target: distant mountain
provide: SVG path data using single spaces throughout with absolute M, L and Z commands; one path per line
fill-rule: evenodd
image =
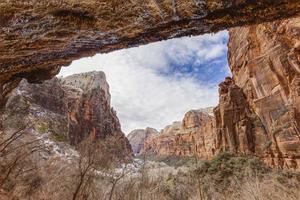
M 214 154 L 215 118 L 211 114 L 211 108 L 206 109 L 192 110 L 186 113 L 182 122 L 175 122 L 171 125 L 166 126 L 161 132 L 160 134 L 147 140 L 146 140 L 143 151 L 148 153 L 160 155 L 181 156 L 197 156 L 205 158 L 211 158 Z
M 158 135 L 159 133 L 156 129 L 147 127 L 149 128 L 143 129 L 137 129 L 130 132 L 127 137 L 130 143 L 134 154 L 139 154 L 140 152 L 144 147 L 144 145 L 145 141 L 149 139 Z
M 127 154 L 131 154 L 131 148 L 127 139 L 121 130 L 121 126 L 117 116 L 110 104 L 110 98 L 109 87 L 104 72 L 90 72 L 86 73 L 73 75 L 62 79 L 54 78 L 41 84 L 30 84 L 24 79 L 12 94 L 7 103 L 4 111 L 7 117 L 4 123 L 5 130 L 11 132 L 25 126 L 34 124 L 33 128 L 30 130 L 31 134 L 51 141 L 55 143 L 60 142 L 68 143 L 72 145 L 77 145 L 87 137 L 91 137 L 96 140 L 108 137 L 115 137 L 119 142 L 120 147 L 124 149 Z

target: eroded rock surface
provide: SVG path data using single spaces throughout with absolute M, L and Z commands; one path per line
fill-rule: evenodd
M 158 136 L 150 138 L 145 144 L 144 151 L 148 153 L 152 153 L 160 155 L 190 156 L 196 156 L 207 159 L 212 157 L 215 153 L 215 121 L 213 116 L 203 110 L 191 110 L 185 114 L 184 119 L 180 122 L 175 122 L 171 125 L 165 127 Z
M 269 147 L 271 152 L 268 156 L 267 160 L 271 165 L 288 167 L 293 168 L 299 168 L 300 164 L 300 80 L 300 18 L 294 18 L 292 19 L 241 28 L 237 28 L 230 30 L 229 52 L 229 61 L 235 83 L 242 89 L 248 102 L 250 107 L 259 117 L 265 128 L 270 138 Z
M 104 138 L 110 135 L 122 135 L 120 123 L 116 115 L 116 113 L 110 105 L 110 99 L 109 86 L 106 80 L 104 72 L 93 72 L 91 73 L 87 73 L 69 76 L 63 79 L 62 82 L 63 87 L 67 94 L 69 117 L 69 125 L 70 139 L 71 144 L 77 144 L 85 138 L 89 136 L 96 138 Z
M 151 138 L 156 136 L 160 133 L 157 130 L 149 127 L 145 128 L 147 129 L 137 129 L 130 132 L 127 136 L 128 139 L 130 143 L 134 154 L 139 154 L 144 147 L 145 142 Z
M 0 82 L 2 87 L 9 88 L 6 84 L 10 84 L 20 78 L 26 78 L 30 82 L 40 82 L 57 74 L 61 66 L 66 66 L 76 59 L 102 52 L 108 52 L 118 49 L 126 48 L 166 39 L 184 36 L 196 35 L 213 32 L 235 26 L 258 23 L 298 15 L 300 11 L 299 0 L 261 0 L 257 1 L 235 0 L 208 0 L 204 1 L 182 0 L 166 0 L 162 1 L 154 0 L 89 0 L 85 1 L 65 0 L 14 0 L 0 1 Z M 2 99 L 5 96 L 3 92 Z
M 88 137 L 92 137 L 95 139 L 102 139 L 108 137 L 114 137 L 118 142 L 120 147 L 130 155 L 131 153 L 131 148 L 128 141 L 122 132 L 120 124 L 115 112 L 110 104 L 110 98 L 109 87 L 103 72 L 91 72 L 67 77 L 63 79 L 54 78 L 41 84 L 29 84 L 25 79 L 21 83 L 14 91 L 8 101 L 4 110 L 5 115 L 4 126 L 4 131 L 23 129 L 21 127 L 33 125 L 32 133 L 36 134 L 38 138 L 47 138 L 47 140 L 59 143 L 62 142 L 69 143 L 75 146 Z
M 219 104 L 214 110 L 214 114 L 216 118 L 216 145 L 215 147 L 218 153 L 223 152 L 230 152 L 234 154 L 254 154 L 262 156 L 265 150 L 264 148 L 268 142 L 268 136 L 262 123 L 257 115 L 253 112 L 251 110 L 242 89 L 235 84 L 231 77 L 227 77 L 224 82 L 219 85 Z

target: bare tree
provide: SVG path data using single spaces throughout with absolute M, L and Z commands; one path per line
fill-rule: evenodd
M 144 196 L 144 189 L 146 186 L 146 182 L 148 175 L 146 167 L 147 161 L 147 154 L 146 150 L 143 154 L 142 165 L 140 171 L 141 177 L 141 181 L 140 194 L 139 196 L 140 200 L 143 200 Z
M 99 142 L 95 142 L 89 138 L 88 139 L 82 142 L 79 146 L 80 156 L 78 157 L 77 164 L 77 168 L 75 184 L 75 188 L 72 196 L 72 200 L 83 199 L 88 199 L 88 195 L 89 195 L 87 191 L 89 187 L 93 180 L 92 180 L 96 174 L 97 167 L 101 167 L 100 166 L 99 160 L 101 160 L 101 155 L 103 154 L 99 154 L 99 150 L 101 147 L 101 143 Z
M 0 138 L 0 168 L 1 172 L 0 177 L 0 188 L 12 191 L 16 188 L 22 186 L 25 192 L 30 196 L 34 188 L 38 187 L 38 175 L 37 173 L 38 169 L 36 164 L 33 160 L 35 154 L 39 152 L 47 150 L 44 145 L 39 142 L 41 140 L 37 139 L 28 138 L 28 132 L 33 126 L 32 124 L 12 133 L 1 133 Z
M 207 170 L 205 166 L 201 166 L 203 167 L 199 168 L 195 171 L 195 175 L 197 183 L 197 187 L 199 195 L 199 200 L 204 200 L 204 195 L 202 189 L 203 181 L 202 183 L 205 173 L 206 173 L 205 170 Z M 199 161 L 197 154 L 195 152 L 194 156 L 196 161 L 196 166 L 198 166 L 200 164 Z
M 106 139 L 96 140 L 92 138 L 88 138 L 79 145 L 78 149 L 80 153 L 77 163 L 77 169 L 74 193 L 73 194 L 72 200 L 83 199 L 88 199 L 91 192 L 90 190 L 94 181 L 98 177 L 104 177 L 109 180 L 112 186 L 108 195 L 110 200 L 112 199 L 117 183 L 126 176 L 129 172 L 127 166 L 130 161 L 126 158 L 127 156 L 117 139 L 113 137 L 107 137 Z M 115 168 L 122 166 L 123 163 L 123 167 L 121 173 L 116 173 Z
M 132 173 L 132 171 L 129 166 L 128 163 L 125 163 L 121 168 L 121 172 L 118 172 L 114 169 L 111 170 L 109 174 L 110 179 L 109 181 L 111 184 L 111 188 L 109 192 L 109 198 L 107 199 L 112 200 L 113 198 L 113 197 L 117 184 L 128 175 L 131 173 Z

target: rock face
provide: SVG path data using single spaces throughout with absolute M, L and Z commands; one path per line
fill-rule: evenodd
M 219 104 L 214 110 L 215 119 L 203 120 L 203 116 L 193 112 L 187 113 L 182 123 L 176 123 L 165 128 L 160 135 L 147 142 L 145 149 L 159 154 L 188 156 L 194 153 L 203 158 L 209 158 L 218 153 L 227 151 L 236 154 L 250 154 L 258 156 L 270 165 L 275 167 L 300 169 L 300 163 L 300 40 L 300 18 L 291 19 L 239 28 L 230 29 L 229 54 L 229 63 L 234 78 L 227 78 L 219 86 Z
M 73 60 L 102 52 L 108 52 L 118 49 L 126 48 L 170 38 L 202 34 L 226 29 L 226 28 L 248 24 L 252 24 L 299 15 L 300 7 L 298 0 L 261 0 L 255 1 L 237 0 L 209 0 L 205 1 L 167 0 L 162 1 L 154 0 L 101 0 L 76 1 L 72 0 L 14 0 L 14 1 L 0 1 L 0 69 L 1 101 L 5 97 L 8 89 L 13 88 L 21 78 L 25 78 L 30 82 L 39 82 L 51 78 L 58 73 L 61 66 L 69 65 Z
M 130 143 L 134 154 L 139 154 L 144 147 L 144 144 L 145 142 L 153 137 L 157 136 L 160 133 L 155 129 L 147 127 L 146 129 L 137 129 L 130 132 L 127 137 Z
M 86 138 L 91 136 L 95 139 L 102 139 L 108 137 L 114 137 L 129 156 L 131 153 L 131 148 L 128 141 L 121 130 L 120 124 L 115 111 L 111 108 L 110 99 L 109 87 L 103 72 L 92 72 L 83 74 L 75 75 L 62 79 L 54 78 L 41 84 L 30 84 L 23 80 L 9 99 L 5 108 L 5 116 L 4 125 L 5 129 L 10 129 L 13 124 L 20 127 L 34 124 L 33 130 L 36 134 L 47 135 L 51 139 L 57 142 L 68 142 L 72 145 L 76 145 Z
M 217 127 L 225 130 L 218 130 L 218 137 L 223 138 L 218 141 L 223 142 L 222 148 L 237 152 L 241 152 L 245 153 L 250 152 L 256 153 L 271 165 L 280 167 L 293 168 L 300 168 L 300 71 L 300 18 L 292 19 L 241 28 L 230 29 L 229 54 L 229 61 L 234 80 L 226 80 L 220 87 L 220 105 L 215 111 L 217 118 Z M 259 145 L 265 144 L 265 153 L 257 148 Z M 259 127 L 263 127 L 265 131 Z
M 18 130 L 33 125 L 33 130 L 42 135 L 45 134 L 51 133 L 51 137 L 65 141 L 68 137 L 68 111 L 66 93 L 57 77 L 42 84 L 30 84 L 24 79 L 13 92 L 8 100 L 4 109 L 4 131 L 9 131 L 12 129 Z
M 257 115 L 251 111 L 247 100 L 244 94 L 242 89 L 235 84 L 231 77 L 227 77 L 224 82 L 219 85 L 219 104 L 214 110 L 214 114 L 216 118 L 216 149 L 218 153 L 223 152 L 230 152 L 236 154 L 256 154 L 263 155 L 264 150 L 264 146 L 267 145 L 268 137 L 263 125 Z
M 148 153 L 152 153 L 162 155 L 190 156 L 196 156 L 207 159 L 215 155 L 215 122 L 214 117 L 210 115 L 206 112 L 202 110 L 191 110 L 185 114 L 185 116 L 182 122 L 175 122 L 171 125 L 165 127 L 158 136 L 150 138 L 145 144 L 144 151 Z
M 64 78 L 62 82 L 63 87 L 67 94 L 68 103 L 69 119 L 69 132 L 73 134 L 69 136 L 71 144 L 76 144 L 78 143 L 88 136 L 92 136 L 95 138 L 104 138 L 110 135 L 123 135 L 121 131 L 121 127 L 115 111 L 111 108 L 110 103 L 110 99 L 109 86 L 106 80 L 104 72 L 92 72 L 94 73 L 89 73 L 74 75 Z

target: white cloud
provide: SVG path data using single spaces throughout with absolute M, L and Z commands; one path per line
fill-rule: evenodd
M 166 76 L 159 73 L 162 70 L 168 70 L 171 64 L 182 65 L 192 63 L 201 63 L 210 62 L 226 53 L 226 45 L 223 40 L 227 38 L 227 32 L 224 31 L 214 35 L 206 35 L 197 37 L 176 39 L 147 45 L 136 48 L 128 49 L 107 54 L 99 54 L 93 57 L 81 59 L 73 62 L 70 66 L 62 69 L 60 75 L 65 76 L 73 74 L 96 70 L 105 72 L 110 86 L 110 90 L 112 98 L 112 104 L 116 111 L 121 122 L 123 131 L 127 133 L 134 129 L 139 128 L 152 127 L 160 129 L 174 121 L 181 120 L 185 112 L 192 109 L 216 105 L 218 100 L 217 85 L 201 85 L 199 80 L 184 74 L 173 74 Z

